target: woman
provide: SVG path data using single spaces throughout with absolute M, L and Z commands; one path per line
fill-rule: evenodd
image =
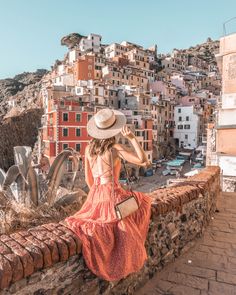
M 130 193 L 122 188 L 119 183 L 119 178 L 122 158 L 131 163 L 141 166 L 147 166 L 149 162 L 144 151 L 133 133 L 125 126 L 126 122 L 126 118 L 123 113 L 115 110 L 106 109 L 102 109 L 93 116 L 89 121 L 87 127 L 88 134 L 93 137 L 85 152 L 85 178 L 90 190 L 87 199 L 80 210 L 73 215 L 65 219 L 66 225 L 79 236 L 82 243 L 82 251 L 87 267 L 100 278 L 110 281 L 115 281 L 125 277 L 131 273 L 139 271 L 142 267 L 147 257 L 146 251 L 144 245 L 149 225 L 151 209 L 151 198 L 143 193 L 139 192 L 134 192 L 139 205 L 138 209 L 121 220 L 116 215 L 114 205 L 128 197 Z M 115 137 L 120 133 L 131 142 L 137 155 L 130 151 L 122 145 L 117 143 Z

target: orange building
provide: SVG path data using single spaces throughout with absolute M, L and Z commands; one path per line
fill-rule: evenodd
M 94 55 L 84 55 L 77 60 L 75 61 L 74 68 L 74 77 L 76 81 L 81 80 L 94 80 L 95 76 L 95 59 Z

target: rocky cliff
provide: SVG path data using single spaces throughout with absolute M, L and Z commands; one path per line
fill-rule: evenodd
M 29 146 L 33 147 L 37 139 L 38 129 L 41 125 L 41 117 L 43 113 L 43 109 L 31 109 L 24 112 L 17 116 L 9 117 L 0 127 L 0 167 L 6 171 L 10 166 L 14 164 L 14 159 L 13 150 L 14 146 L 23 145 Z
M 18 114 L 28 109 L 40 107 L 39 93 L 43 76 L 47 73 L 47 70 L 40 69 L 35 72 L 25 72 L 21 74 L 17 75 L 13 78 L 9 78 L 0 80 L 0 125 L 6 115 L 11 116 Z M 8 114 L 10 110 L 12 112 Z
M 13 147 L 19 145 L 28 145 L 33 147 L 37 139 L 38 129 L 41 124 L 41 117 L 43 113 L 40 100 L 40 90 L 42 82 L 42 78 L 47 74 L 47 70 L 41 69 L 34 72 L 27 72 L 17 75 L 13 78 L 4 79 L 0 80 L 0 159 L 0 168 L 7 169 L 13 164 Z

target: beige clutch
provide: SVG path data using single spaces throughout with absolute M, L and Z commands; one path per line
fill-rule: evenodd
M 126 199 L 120 202 L 115 205 L 115 211 L 118 219 L 122 219 L 134 212 L 139 208 L 138 202 L 134 196 L 131 196 Z

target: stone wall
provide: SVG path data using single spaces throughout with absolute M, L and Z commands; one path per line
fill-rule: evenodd
M 38 129 L 41 125 L 41 118 L 43 113 L 43 109 L 32 109 L 25 112 L 18 116 L 8 118 L 0 127 L 0 168 L 7 170 L 10 166 L 14 164 L 14 158 L 13 151 L 14 146 L 22 145 L 29 146 L 33 147 L 37 139 Z
M 31 294 L 64 294 L 71 295 L 84 294 L 88 295 L 105 294 L 134 294 L 136 289 L 150 279 L 156 271 L 160 270 L 164 265 L 173 260 L 190 247 L 196 238 L 200 237 L 215 211 L 217 197 L 220 191 L 220 171 L 218 167 L 208 167 L 200 173 L 175 186 L 155 191 L 149 195 L 153 198 L 152 213 L 146 247 L 148 254 L 148 259 L 140 272 L 132 274 L 118 282 L 112 283 L 99 279 L 88 270 L 81 254 L 81 243 L 76 235 L 62 224 L 50 223 L 8 235 L 0 235 L 0 281 L 1 295 L 14 294 L 22 295 Z
M 228 176 L 222 176 L 222 191 L 227 192 L 236 192 L 236 177 L 230 176 L 226 177 Z

